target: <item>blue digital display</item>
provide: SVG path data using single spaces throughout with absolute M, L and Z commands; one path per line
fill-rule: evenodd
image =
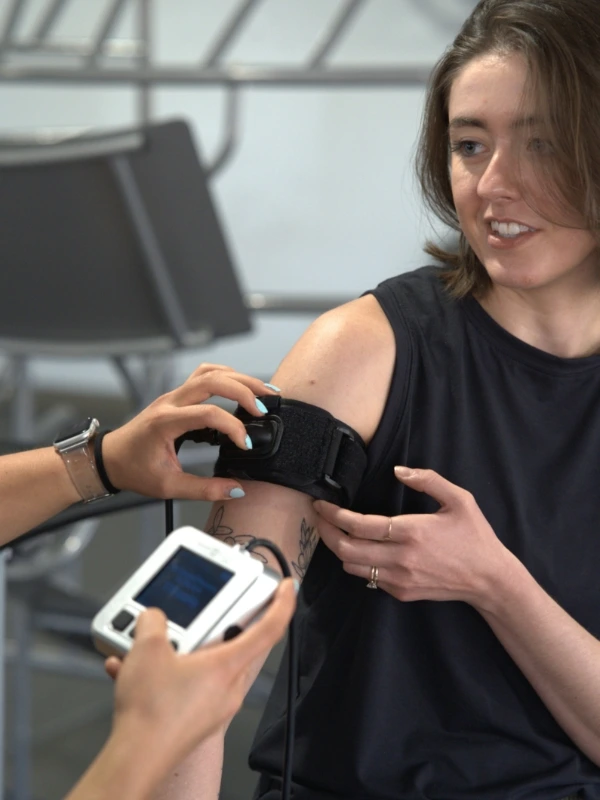
M 170 620 L 185 629 L 208 604 L 231 578 L 234 573 L 185 548 L 179 548 L 164 566 L 134 599 L 145 607 L 159 607 Z

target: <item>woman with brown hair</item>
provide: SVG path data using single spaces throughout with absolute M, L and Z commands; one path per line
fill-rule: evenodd
M 259 534 L 268 529 L 304 578 L 300 609 L 301 651 L 296 713 L 295 800 L 362 798 L 409 800 L 554 800 L 570 797 L 600 798 L 600 584 L 597 574 L 600 509 L 600 260 L 600 11 L 597 0 L 482 0 L 435 69 L 427 98 L 418 162 L 425 200 L 461 237 L 458 254 L 428 247 L 439 263 L 386 281 L 366 296 L 319 319 L 287 356 L 273 379 L 287 396 L 319 405 L 357 430 L 368 443 L 369 466 L 352 510 L 341 509 L 279 486 L 245 482 L 246 498 L 224 510 L 217 504 L 215 535 Z M 251 765 L 262 773 L 257 798 L 279 798 L 285 702 L 283 675 L 277 682 L 251 752 Z M 178 797 L 198 797 L 199 781 L 189 781 Z M 197 755 L 183 774 L 201 763 Z

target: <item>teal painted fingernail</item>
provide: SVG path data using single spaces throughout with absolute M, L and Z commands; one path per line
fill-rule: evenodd
M 268 413 L 268 410 L 264 404 L 257 398 L 255 398 L 255 400 L 256 406 L 261 413 L 266 414 Z
M 231 489 L 229 493 L 229 497 L 233 499 L 235 499 L 240 498 L 245 496 L 245 493 L 243 489 L 238 487 L 234 487 L 236 488 Z
M 293 579 L 293 582 L 296 593 L 298 593 L 300 588 L 300 584 L 298 580 L 297 579 Z
M 264 385 L 269 388 L 277 392 L 281 392 L 281 389 L 269 383 L 265 383 Z
M 245 443 L 247 448 L 249 450 L 253 448 L 253 444 L 251 439 L 249 435 L 246 435 Z

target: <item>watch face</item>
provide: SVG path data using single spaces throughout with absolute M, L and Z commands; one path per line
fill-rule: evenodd
M 87 432 L 91 428 L 94 421 L 93 417 L 88 417 L 77 423 L 72 423 L 60 430 L 55 439 L 54 442 L 56 444 L 78 436 Z

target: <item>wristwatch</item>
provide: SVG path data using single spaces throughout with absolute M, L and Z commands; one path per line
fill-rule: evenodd
M 87 503 L 110 496 L 98 473 L 94 452 L 94 440 L 100 427 L 97 419 L 89 417 L 82 422 L 66 427 L 59 432 L 53 444 L 56 451 L 62 458 L 68 473 L 83 502 Z

